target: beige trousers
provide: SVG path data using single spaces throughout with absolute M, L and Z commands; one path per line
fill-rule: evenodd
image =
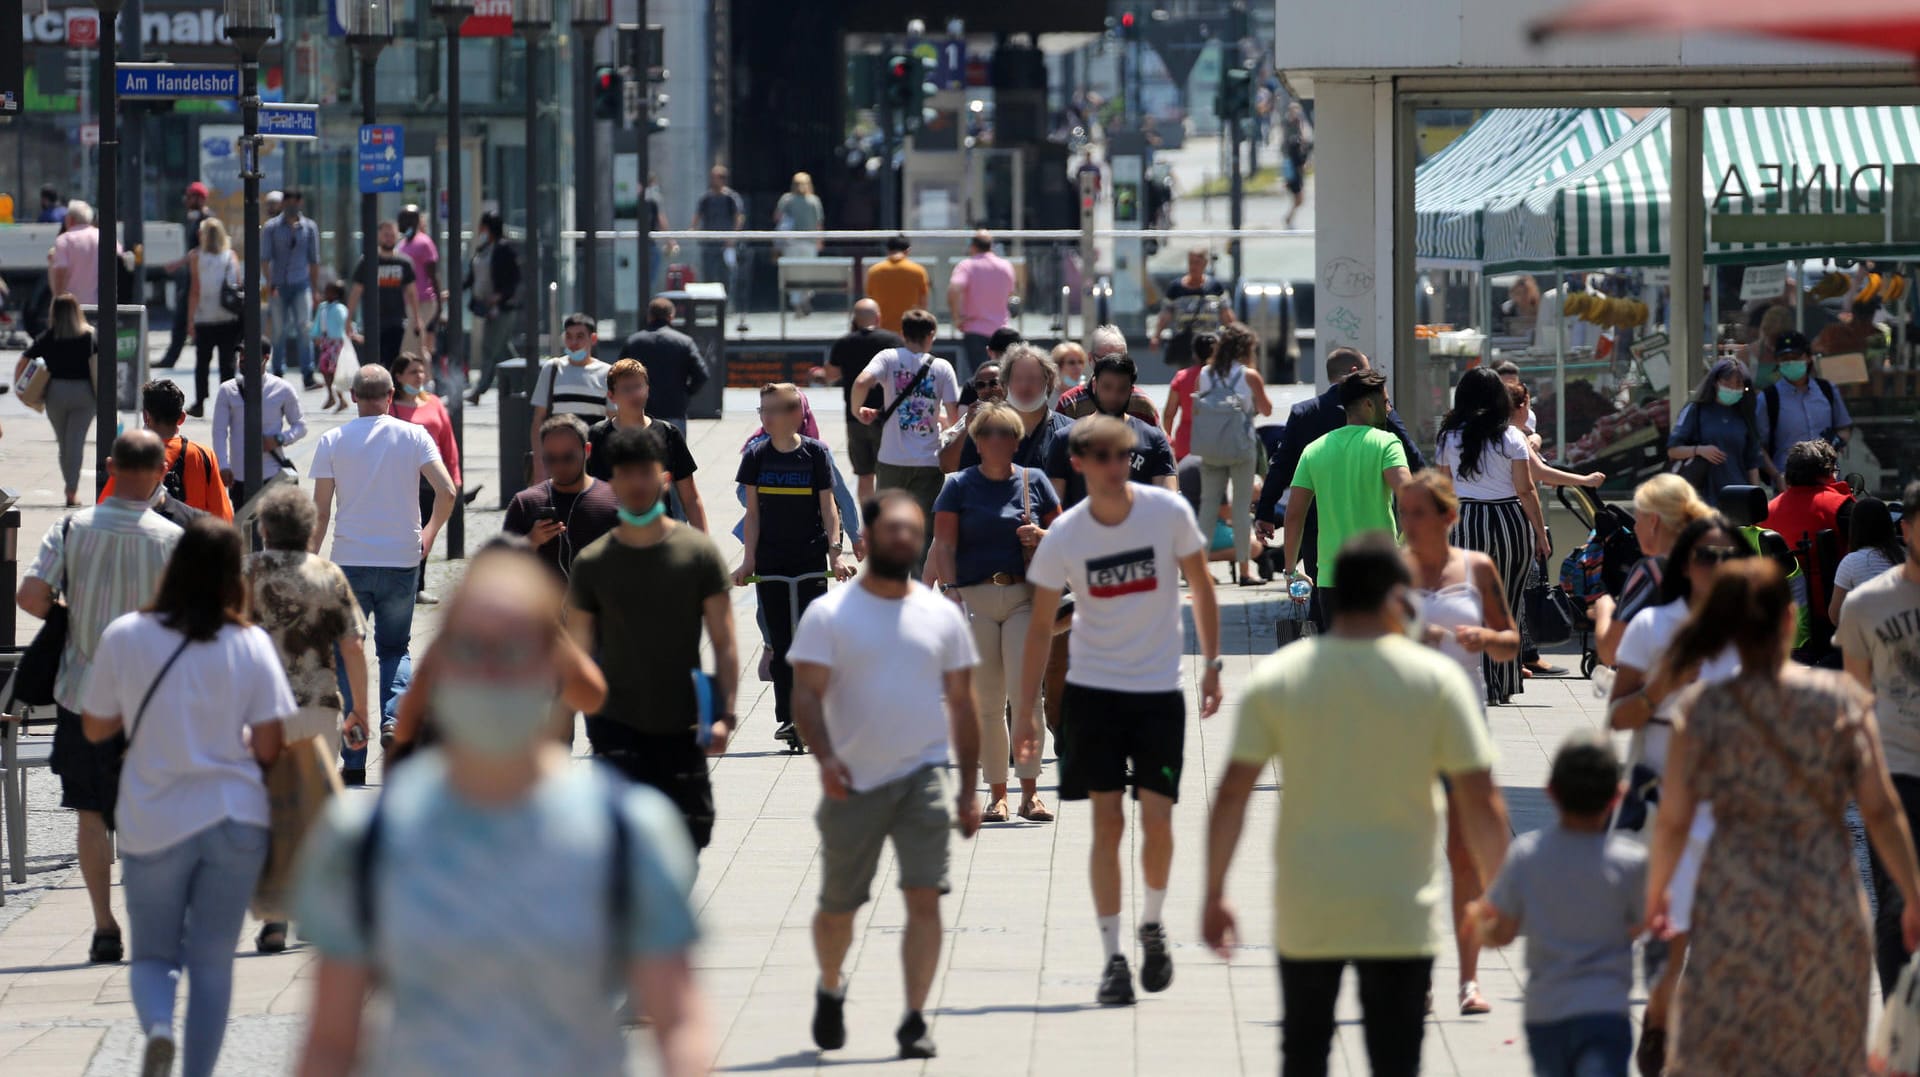
M 1008 703 L 1021 681 L 1024 647 L 1031 617 L 1032 586 L 1025 583 L 1002 585 L 983 583 L 959 589 L 980 659 L 973 678 L 976 709 L 982 735 L 980 758 L 983 777 L 990 786 L 1007 783 L 1011 740 L 1007 721 Z M 1016 767 L 1017 778 L 1038 778 L 1041 772 L 1040 753 L 1033 761 Z M 1044 749 L 1045 733 L 1043 721 L 1040 747 Z

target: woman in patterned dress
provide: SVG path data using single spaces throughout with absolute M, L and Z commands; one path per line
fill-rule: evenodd
M 1838 673 L 1792 665 L 1788 657 L 1796 625 L 1790 587 L 1771 560 L 1753 557 L 1720 566 L 1705 601 L 1676 636 L 1655 680 L 1686 685 L 1701 662 L 1731 644 L 1740 652 L 1742 673 L 1715 686 L 1693 684 L 1680 694 L 1682 720 L 1674 732 L 1651 855 L 1647 907 L 1651 930 L 1662 932 L 1668 917 L 1667 895 L 1697 804 L 1712 803 L 1717 828 L 1698 879 L 1689 960 L 1679 988 L 1667 1074 L 1865 1074 L 1873 941 L 1843 811 L 1850 798 L 1857 800 L 1869 837 L 1908 902 L 1901 922 L 1909 950 L 1920 940 L 1920 879 L 1912 839 L 1884 761 L 1868 693 Z

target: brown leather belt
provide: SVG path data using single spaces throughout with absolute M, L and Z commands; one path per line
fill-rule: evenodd
M 999 572 L 961 586 L 968 587 L 984 585 L 1007 586 L 1017 585 L 1026 582 L 1024 578 L 1003 572 Z

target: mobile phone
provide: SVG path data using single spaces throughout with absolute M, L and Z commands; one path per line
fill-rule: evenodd
M 533 517 L 534 523 L 547 522 L 559 522 L 559 516 L 556 508 L 550 504 L 536 510 Z

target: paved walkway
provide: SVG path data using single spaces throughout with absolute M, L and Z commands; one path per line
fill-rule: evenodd
M 1223 588 L 1228 706 L 1208 723 L 1191 718 L 1168 921 L 1178 973 L 1172 989 L 1125 1010 L 1092 1006 L 1101 957 L 1084 878 L 1090 827 L 1085 808 L 1067 805 L 1054 825 L 1003 823 L 954 846 L 953 894 L 943 906 L 950 937 L 929 1010 L 943 1057 L 916 1067 L 891 1061 L 900 1001 L 898 946 L 903 918 L 886 863 L 850 954 L 849 1045 L 823 1059 L 807 1036 L 814 972 L 807 926 L 817 890 L 816 769 L 809 757 L 789 755 L 772 740 L 772 690 L 752 677 L 758 648 L 744 645 L 743 726 L 732 753 L 714 765 L 719 822 L 695 891 L 705 935 L 697 960 L 717 1023 L 717 1070 L 799 1072 L 873 1063 L 877 1072 L 1175 1074 L 1274 1071 L 1278 1039 L 1278 990 L 1269 943 L 1271 902 L 1266 847 L 1277 810 L 1277 772 L 1256 799 L 1231 888 L 1248 938 L 1231 965 L 1209 956 L 1197 940 L 1206 801 L 1228 754 L 1238 687 L 1270 648 L 1276 589 Z M 90 917 L 72 857 L 71 816 L 56 809 L 57 783 L 40 771 L 30 781 L 32 875 L 0 905 L 0 1073 L 13 1077 L 130 1073 L 139 1047 L 124 967 L 85 964 Z M 219 1072 L 246 1076 L 285 1072 L 297 1048 L 315 955 L 301 946 L 277 957 L 252 954 L 250 922 L 240 946 L 230 1032 Z M 1481 980 L 1497 1010 L 1467 1020 L 1450 1014 L 1454 980 L 1449 941 L 1436 980 L 1440 1014 L 1429 1023 L 1424 1073 L 1521 1074 L 1528 1070 L 1519 1018 L 1519 948 L 1485 956 Z M 1568 731 L 1595 723 L 1600 709 L 1586 681 L 1533 682 L 1520 705 L 1495 709 L 1491 722 L 1501 755 L 1498 770 L 1518 830 L 1533 829 L 1548 818 L 1541 786 L 1552 749 Z M 9 396 L 0 397 L 0 482 L 24 493 L 23 561 L 59 515 L 59 477 L 47 426 Z M 740 513 L 727 480 L 749 427 L 750 399 L 730 393 L 729 419 L 695 423 L 690 439 L 715 529 L 729 528 Z M 469 412 L 469 482 L 497 483 L 496 424 L 489 412 Z M 1336 1049 L 1335 1073 L 1367 1072 L 1351 983 Z M 812 394 L 830 443 L 844 442 L 837 392 Z M 470 515 L 469 549 L 498 529 L 498 511 Z M 635 1070 L 652 1072 L 648 1038 L 634 1035 Z M 435 562 L 435 590 L 446 591 L 458 566 Z M 431 637 L 436 611 L 421 607 L 415 637 Z M 752 625 L 752 597 L 737 597 L 737 624 Z M 291 451 L 299 463 L 311 454 L 311 436 Z M 205 440 L 207 424 L 192 423 L 188 435 Z M 1188 681 L 1197 687 L 1197 659 L 1189 658 Z

